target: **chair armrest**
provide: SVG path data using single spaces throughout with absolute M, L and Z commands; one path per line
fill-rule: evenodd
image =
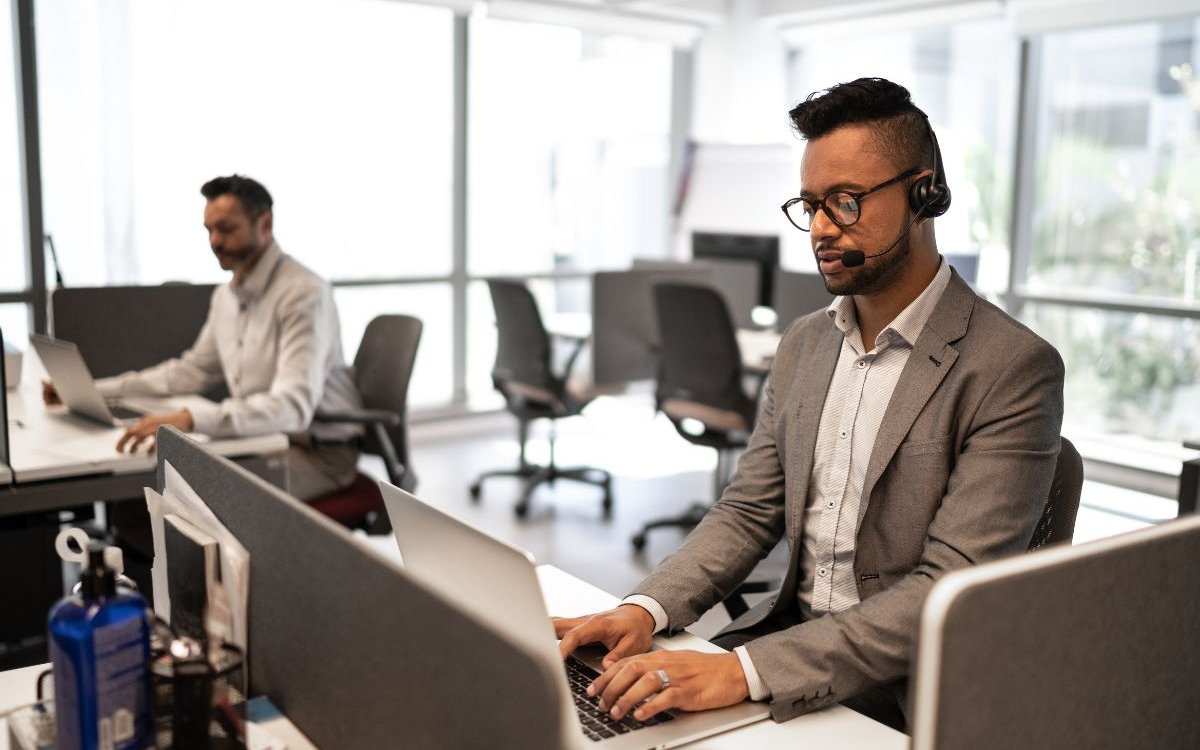
M 326 411 L 319 411 L 314 414 L 313 421 L 330 423 L 335 422 L 363 424 L 382 423 L 388 426 L 398 426 L 402 421 L 400 415 L 390 410 L 374 409 L 354 409 L 334 412 Z

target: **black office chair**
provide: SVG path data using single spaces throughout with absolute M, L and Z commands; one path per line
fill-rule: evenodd
M 595 485 L 603 490 L 602 510 L 606 518 L 611 515 L 612 503 L 611 475 L 607 471 L 592 467 L 559 467 L 555 461 L 555 424 L 558 419 L 578 415 L 592 399 L 584 394 L 572 392 L 567 385 L 567 379 L 586 339 L 577 339 L 561 374 L 554 373 L 551 361 L 551 338 L 544 326 L 534 297 L 522 283 L 489 279 L 488 284 L 494 308 L 498 333 L 497 353 L 492 375 L 494 386 L 505 397 L 506 408 L 518 419 L 519 457 L 516 469 L 496 470 L 483 473 L 469 486 L 470 495 L 475 502 L 480 499 L 483 481 L 487 478 L 501 476 L 522 478 L 526 481 L 514 511 L 519 518 L 528 515 L 531 496 L 539 485 L 565 479 Z M 538 419 L 550 419 L 549 460 L 545 466 L 530 463 L 525 456 L 529 424 Z
M 411 492 L 415 489 L 417 480 L 410 464 L 406 423 L 407 395 L 423 325 L 419 319 L 405 315 L 382 315 L 373 319 L 365 330 L 354 360 L 354 380 L 363 401 L 363 409 L 335 412 L 318 412 L 313 419 L 320 422 L 349 422 L 363 425 L 366 429 L 362 441 L 362 452 L 382 457 L 390 483 Z M 391 528 L 378 486 L 374 479 L 360 472 L 348 488 L 311 500 L 308 504 L 333 519 L 351 528 L 361 528 L 375 534 L 387 533 Z
M 664 527 L 694 528 L 724 490 L 732 474 L 735 452 L 745 447 L 754 424 L 756 404 L 743 387 L 744 370 L 732 320 L 722 295 L 711 287 L 687 284 L 665 283 L 654 286 L 654 297 L 659 327 L 658 376 L 656 399 L 657 408 L 669 418 L 679 434 L 691 443 L 714 448 L 718 456 L 718 465 L 714 477 L 714 497 L 710 503 L 696 503 L 680 515 L 648 522 L 631 540 L 635 550 L 640 551 L 645 547 L 647 531 Z
M 1083 459 L 1068 438 L 1062 437 L 1053 480 L 1041 515 L 1029 542 L 1028 551 L 1034 551 L 1048 545 L 1070 543 L 1073 537 L 1083 483 Z M 775 590 L 779 585 L 778 580 L 759 580 L 751 579 L 743 584 L 721 603 L 732 620 L 750 609 L 744 595 L 765 593 Z

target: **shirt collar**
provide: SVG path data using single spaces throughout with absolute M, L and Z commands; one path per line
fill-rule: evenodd
M 911 346 L 915 343 L 941 297 L 950 280 L 951 274 L 950 267 L 942 257 L 937 273 L 927 287 L 885 327 L 871 348 L 882 344 L 893 336 L 898 336 Z M 853 296 L 836 296 L 826 310 L 826 314 L 832 319 L 836 327 L 845 335 L 858 328 Z
M 272 241 L 246 277 L 239 284 L 231 282 L 230 286 L 240 302 L 245 303 L 262 296 L 270 282 L 275 269 L 282 257 L 282 252 L 276 242 Z

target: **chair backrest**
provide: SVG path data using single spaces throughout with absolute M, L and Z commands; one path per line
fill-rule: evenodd
M 494 309 L 498 334 L 497 351 L 492 376 L 497 388 L 508 397 L 519 395 L 541 399 L 560 399 L 563 394 L 563 382 L 553 374 L 551 366 L 551 344 L 533 295 L 523 283 L 504 280 L 491 279 L 488 283 Z M 514 385 L 521 394 L 514 394 Z M 544 396 L 536 391 L 545 391 Z
M 366 408 L 388 410 L 400 414 L 401 420 L 397 426 L 385 428 L 402 464 L 408 468 L 409 460 L 406 421 L 407 396 L 423 326 L 419 319 L 405 315 L 382 315 L 371 320 L 365 330 L 354 360 L 356 385 Z M 368 430 L 363 446 L 366 452 L 378 454 L 381 448 Z
M 1083 459 L 1069 439 L 1062 437 L 1054 476 L 1046 503 L 1029 545 L 1030 552 L 1047 545 L 1068 542 L 1072 540 L 1083 483 Z
M 659 369 L 656 397 L 661 407 L 671 398 L 741 415 L 747 429 L 753 426 L 755 404 L 746 394 L 742 384 L 742 362 L 733 324 L 724 299 L 714 288 L 700 285 L 665 283 L 656 286 L 654 292 L 660 336 Z M 664 409 L 674 421 L 671 411 Z

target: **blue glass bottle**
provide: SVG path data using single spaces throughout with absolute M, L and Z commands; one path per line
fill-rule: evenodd
M 135 592 L 117 588 L 115 573 L 104 562 L 104 544 L 90 544 L 78 594 L 65 597 L 52 608 L 49 617 L 49 637 L 54 676 L 58 750 L 142 750 L 153 746 L 149 668 L 149 633 L 145 599 Z

